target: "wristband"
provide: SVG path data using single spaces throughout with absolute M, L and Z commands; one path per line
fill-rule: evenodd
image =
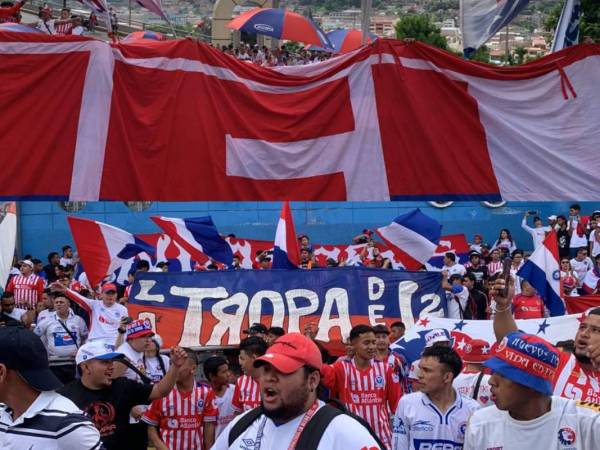
M 510 310 L 512 305 L 510 304 L 508 304 L 505 308 L 501 309 L 496 308 L 496 313 L 501 312 L 505 312 L 509 310 Z
M 126 330 L 119 328 L 118 329 L 118 333 L 121 334 L 125 334 L 126 332 Z

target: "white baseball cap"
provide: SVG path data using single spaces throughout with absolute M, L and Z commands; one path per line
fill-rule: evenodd
M 431 347 L 438 342 L 451 342 L 451 338 L 447 330 L 441 328 L 437 328 L 432 330 L 425 335 L 425 348 Z
M 119 359 L 125 355 L 123 353 L 115 352 L 115 346 L 101 340 L 97 340 L 95 341 L 89 342 L 83 345 L 78 349 L 75 360 L 77 366 L 80 363 L 94 359 L 107 360 Z
M 551 221 L 553 221 L 557 220 L 557 215 L 551 215 L 549 217 L 548 215 L 548 219 Z

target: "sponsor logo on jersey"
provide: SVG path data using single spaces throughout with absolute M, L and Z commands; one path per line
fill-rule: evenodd
M 568 427 L 563 427 L 559 429 L 558 434 L 558 439 L 560 443 L 564 446 L 569 446 L 573 445 L 576 441 L 576 436 L 575 432 L 572 428 Z
M 459 431 L 460 435 L 464 437 L 466 431 L 467 423 L 468 422 L 462 422 L 459 426 Z
M 437 439 L 429 440 L 425 440 L 415 439 L 414 442 L 415 446 L 415 450 L 463 450 L 463 443 L 459 443 L 447 440 L 435 440 Z
M 169 418 L 167 421 L 167 426 L 170 428 L 174 428 L 172 429 L 178 428 L 178 423 L 177 419 L 173 418 Z
M 394 417 L 393 420 L 392 432 L 395 434 L 399 434 L 406 435 L 406 428 L 403 421 L 398 417 Z
M 433 431 L 433 426 L 430 421 L 424 420 L 418 420 L 414 422 L 410 428 L 411 430 L 416 431 Z

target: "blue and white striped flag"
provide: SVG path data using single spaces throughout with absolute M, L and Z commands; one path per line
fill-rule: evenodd
M 528 4 L 530 0 L 460 0 L 460 12 L 464 54 L 466 58 L 470 58 L 476 50 L 486 42 L 493 36 L 503 27 L 510 23 Z
M 564 6 L 558 23 L 556 28 L 551 50 L 552 53 L 577 44 L 579 40 L 579 28 L 581 8 L 580 0 L 567 0 Z

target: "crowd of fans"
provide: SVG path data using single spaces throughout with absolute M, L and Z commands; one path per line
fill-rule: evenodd
M 494 243 L 488 247 L 480 235 L 470 245 L 469 262 L 461 265 L 454 253 L 445 254 L 442 285 L 448 296 L 450 317 L 465 319 L 492 319 L 500 346 L 490 349 L 485 341 L 473 340 L 467 347 L 457 348 L 447 330 L 433 329 L 425 335 L 425 348 L 420 359 L 409 365 L 402 356 L 390 351 L 390 343 L 400 339 L 406 330 L 402 322 L 376 326 L 356 325 L 345 338 L 346 354 L 333 357 L 321 342 L 315 341 L 316 324 L 307 324 L 303 334 L 286 334 L 283 328 L 254 324 L 245 331 L 237 361 L 217 354 L 201 360 L 191 349 L 172 348 L 169 355 L 149 321 L 130 318 L 127 308 L 128 289 L 108 279 L 94 290 L 83 275 L 76 277 L 78 258 L 72 247 L 65 245 L 60 253 L 50 252 L 47 265 L 30 255 L 17 263 L 1 297 L 0 334 L 16 328 L 2 342 L 28 345 L 39 361 L 52 361 L 43 383 L 22 365 L 14 354 L 0 349 L 0 402 L 19 412 L 19 400 L 6 393 L 8 388 L 25 393 L 56 390 L 72 403 L 55 393 L 46 400 L 61 407 L 67 415 L 82 409 L 88 419 L 77 416 L 78 432 L 59 433 L 63 440 L 71 439 L 111 448 L 146 449 L 149 443 L 158 449 L 257 448 L 251 441 L 263 448 L 279 449 L 300 441 L 304 448 L 411 449 L 419 442 L 446 442 L 475 449 L 516 442 L 510 431 L 491 430 L 489 423 L 508 423 L 502 411 L 509 411 L 516 435 L 527 428 L 526 422 L 549 413 L 554 418 L 556 408 L 568 409 L 569 426 L 578 428 L 579 446 L 572 448 L 593 449 L 593 430 L 600 426 L 599 406 L 590 406 L 600 401 L 600 308 L 590 310 L 572 341 L 558 343 L 560 350 L 538 337 L 518 332 L 514 320 L 545 316 L 544 302 L 529 283 L 515 275 L 526 257 L 507 230 L 502 230 Z M 598 211 L 583 217 L 577 204 L 572 206 L 568 217 L 551 216 L 547 227 L 535 216 L 533 228 L 528 225 L 529 213 L 523 218 L 523 226 L 532 236 L 534 247 L 542 246 L 549 230 L 555 229 L 561 256 L 561 278 L 565 296 L 578 295 L 589 272 L 597 274 L 600 265 Z M 380 254 L 372 232 L 365 230 L 353 239 L 354 244 L 365 244 L 359 262 L 370 267 Z M 308 235 L 299 236 L 304 270 L 317 266 Z M 0 406 L 0 444 L 3 432 L 25 426 Z M 164 261 L 153 267 L 143 259 L 129 275 L 130 284 L 138 271 L 169 270 Z M 303 433 L 299 422 L 313 419 L 323 427 L 319 433 Z M 270 252 L 260 251 L 255 262 L 257 270 L 270 268 Z M 3 376 L 3 364 L 25 376 L 17 377 Z M 504 290 L 507 270 L 512 276 L 508 295 Z M 226 269 L 214 261 L 201 270 Z M 420 426 L 425 421 L 436 425 L 438 416 L 448 418 L 437 426 Z M 591 410 L 575 404 L 572 400 L 588 401 Z M 555 435 L 564 423 L 555 416 Z M 327 413 L 315 414 L 327 404 Z

